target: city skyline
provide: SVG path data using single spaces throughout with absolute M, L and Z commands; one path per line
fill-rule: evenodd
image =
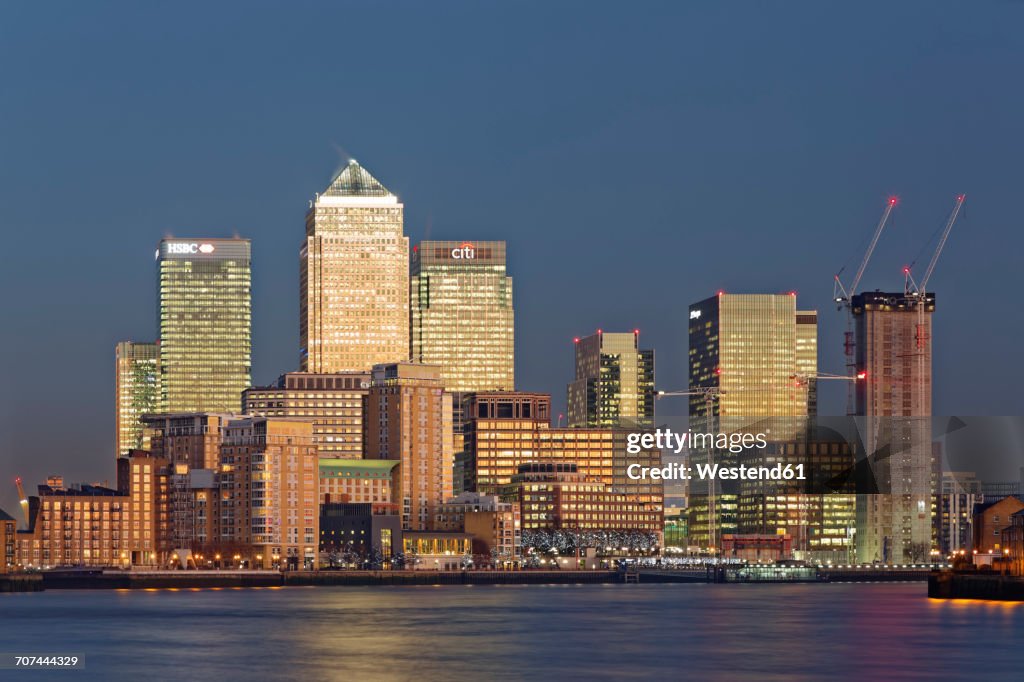
M 464 237 L 507 241 L 517 290 L 517 388 L 552 393 L 559 413 L 572 371 L 572 337 L 597 328 L 640 329 L 644 345 L 658 351 L 658 389 L 685 387 L 686 305 L 721 290 L 746 293 L 799 292 L 802 307 L 819 311 L 819 368 L 841 373 L 844 317 L 831 306 L 831 276 L 844 264 L 855 265 L 884 200 L 893 192 L 902 199 L 861 289 L 894 289 L 902 283 L 899 268 L 924 250 L 958 192 L 971 194 L 967 217 L 955 230 L 933 281 L 942 305 L 935 318 L 935 414 L 1021 412 L 1018 365 L 957 363 L 973 316 L 993 317 L 993 355 L 1009 352 L 1020 322 L 994 312 L 1012 302 L 1015 144 L 1011 131 L 1024 106 L 1017 93 L 1000 93 L 999 105 L 974 112 L 975 84 L 964 74 L 1005 69 L 1019 51 L 1021 38 L 976 16 L 958 17 L 955 30 L 971 48 L 954 58 L 933 53 L 911 25 L 919 16 L 896 8 L 882 28 L 858 15 L 848 28 L 808 36 L 800 29 L 819 18 L 815 10 L 774 36 L 802 35 L 823 59 L 787 72 L 797 48 L 780 49 L 738 85 L 754 89 L 760 116 L 750 121 L 727 81 L 764 39 L 742 26 L 720 45 L 674 46 L 667 30 L 645 46 L 629 31 L 649 22 L 634 16 L 620 30 L 629 49 L 621 66 L 600 53 L 601 39 L 571 37 L 584 59 L 559 58 L 552 78 L 531 82 L 536 63 L 509 63 L 491 53 L 511 48 L 504 38 L 491 48 L 475 37 L 457 44 L 490 55 L 509 78 L 507 91 L 487 91 L 506 113 L 478 103 L 469 93 L 482 86 L 470 67 L 458 67 L 435 95 L 416 85 L 422 68 L 452 61 L 431 52 L 420 66 L 389 54 L 380 67 L 424 103 L 414 125 L 397 125 L 393 95 L 355 111 L 333 98 L 330 113 L 272 114 L 266 103 L 296 92 L 279 71 L 259 76 L 264 92 L 246 95 L 251 75 L 227 84 L 229 98 L 202 113 L 181 108 L 190 90 L 177 79 L 135 101 L 151 124 L 119 130 L 106 120 L 120 101 L 111 90 L 153 61 L 159 82 L 166 42 L 141 47 L 142 64 L 103 69 L 105 56 L 92 56 L 98 96 L 71 121 L 51 99 L 75 95 L 74 75 L 58 74 L 59 58 L 39 52 L 12 30 L 2 49 L 36 56 L 39 73 L 54 76 L 55 94 L 39 94 L 15 74 L 9 128 L 36 132 L 4 140 L 7 178 L 0 195 L 0 219 L 9 233 L 1 275 L 5 296 L 2 363 L 15 391 L 0 406 L 0 468 L 34 482 L 59 472 L 71 480 L 112 479 L 111 349 L 118 340 L 153 340 L 152 248 L 162 237 L 204 235 L 253 239 L 253 384 L 263 385 L 296 368 L 296 257 L 307 199 L 354 155 L 380 175 L 405 206 L 409 242 Z M 221 57 L 208 66 L 188 59 L 179 65 L 203 92 L 236 70 L 235 57 Z M 74 48 L 82 26 L 104 29 L 71 12 L 51 28 Z M 65 357 L 79 379 L 56 396 L 50 388 L 58 375 L 46 357 Z M 81 442 L 44 430 L 41 413 L 66 414 Z M 857 30 L 877 37 L 877 54 L 849 63 Z M 380 83 L 357 76 L 337 76 L 341 92 L 375 93 Z M 822 414 L 842 413 L 845 390 L 822 386 Z M 889 104 L 856 119 L 843 118 L 839 110 L 879 97 Z M 605 282 L 586 273 L 620 265 L 628 253 L 626 277 Z M 237 132 L 220 132 L 248 102 L 258 104 Z M 40 233 L 69 245 L 55 254 L 37 246 Z M 325 55 L 316 47 L 295 57 L 304 66 L 318 63 Z M 39 206 L 76 211 L 67 226 Z M 702 141 L 685 132 L 724 118 Z M 412 17 L 395 28 L 420 46 Z M 9 9 L 14 25 L 34 19 L 31 9 Z M 586 17 L 589 26 L 612 31 L 611 17 Z M 13 486 L 4 484 L 0 508 L 15 507 Z M 269 17 L 258 12 L 244 20 L 265 31 Z M 539 31 L 541 55 L 557 36 Z M 713 69 L 688 70 L 702 54 Z M 896 30 L 920 37 L 897 46 Z M 70 343 L 54 320 L 78 331 Z M 726 22 L 729 13 L 715 10 L 706 20 Z M 606 84 L 623 96 L 608 104 Z M 629 80 L 646 65 L 651 79 Z M 926 27 L 954 27 L 932 16 Z M 658 406 L 683 414 L 685 403 Z M 213 25 L 229 21 L 214 9 Z

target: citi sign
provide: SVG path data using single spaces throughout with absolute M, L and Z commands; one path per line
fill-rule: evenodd
M 450 254 L 453 259 L 475 259 L 475 246 L 469 242 L 464 242 L 458 247 L 452 249 Z
M 168 243 L 166 249 L 168 254 L 194 254 L 198 253 L 207 254 L 214 252 L 215 248 L 212 244 L 206 243 L 199 244 L 197 243 Z

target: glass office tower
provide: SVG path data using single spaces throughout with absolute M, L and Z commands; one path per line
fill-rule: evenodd
M 410 270 L 410 354 L 414 362 L 439 366 L 445 390 L 453 394 L 454 451 L 461 453 L 463 447 L 464 401 L 469 394 L 480 391 L 514 390 L 514 315 L 511 277 L 506 272 L 506 245 L 504 241 L 424 241 L 413 249 Z
M 458 393 L 514 389 L 514 315 L 512 295 L 512 278 L 507 275 L 505 242 L 425 241 L 415 247 L 412 255 L 410 281 L 411 319 L 411 358 L 416 362 L 440 366 L 446 391 Z
M 335 178 L 326 190 L 312 201 L 306 217 L 306 238 L 300 253 L 300 362 L 302 371 L 319 374 L 352 371 L 368 372 L 376 364 L 408 360 L 409 353 L 409 287 L 408 238 L 403 235 L 403 206 L 394 195 L 353 159 Z
M 143 414 L 159 412 L 161 399 L 159 361 L 159 344 L 154 342 L 138 342 L 125 341 L 117 343 L 115 351 L 115 413 L 116 417 L 115 440 L 115 456 L 126 455 L 130 449 L 141 448 L 143 426 L 141 418 Z
M 568 422 L 570 426 L 639 427 L 652 426 L 654 419 L 655 388 L 654 383 L 654 350 L 639 350 L 639 332 L 617 333 L 599 331 L 595 334 L 575 341 L 575 380 L 568 385 Z
M 773 444 L 805 441 L 807 437 L 807 417 L 815 410 L 812 400 L 816 370 L 817 331 L 815 311 L 797 311 L 795 294 L 719 294 L 689 306 L 689 390 L 699 393 L 689 398 L 690 427 L 696 430 L 715 432 L 768 432 Z M 738 489 L 717 483 L 709 490 L 708 481 L 695 480 L 691 482 L 690 533 L 694 544 L 717 549 L 723 534 L 745 531 L 737 522 Z M 716 463 L 722 466 L 736 466 L 737 455 L 726 451 L 691 449 L 693 463 Z M 714 396 L 709 400 L 700 392 L 708 388 Z M 789 505 L 789 500 L 776 499 L 781 506 Z
M 236 412 L 240 409 L 242 391 L 250 386 L 251 350 L 251 268 L 249 239 L 164 239 L 158 249 L 160 357 L 162 409 L 168 412 Z

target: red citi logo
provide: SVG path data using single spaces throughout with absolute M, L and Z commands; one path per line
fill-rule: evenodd
M 458 247 L 451 249 L 451 257 L 454 259 L 475 259 L 475 246 L 469 242 L 464 242 Z

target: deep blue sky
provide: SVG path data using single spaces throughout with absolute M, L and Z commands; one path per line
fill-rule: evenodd
M 15 513 L 14 473 L 34 485 L 50 472 L 75 480 L 113 479 L 113 344 L 155 337 L 154 247 L 161 236 L 250 236 L 254 253 L 254 381 L 264 384 L 297 363 L 297 270 L 306 204 L 351 153 L 403 199 L 410 238 L 507 239 L 516 289 L 518 387 L 553 392 L 560 404 L 572 370 L 572 337 L 593 329 L 642 329 L 642 341 L 657 348 L 659 385 L 671 389 L 685 385 L 686 305 L 715 292 L 799 292 L 799 305 L 821 310 L 821 369 L 840 372 L 843 318 L 830 304 L 832 274 L 845 263 L 854 269 L 888 194 L 897 193 L 902 202 L 865 279 L 866 288 L 902 286 L 899 268 L 919 254 L 961 191 L 969 193 L 966 217 L 955 229 L 936 274 L 936 414 L 1022 414 L 1020 231 L 1024 39 L 1024 7 L 1016 3 L 612 3 L 238 3 L 234 7 L 151 3 L 0 3 L 0 375 L 0 506 Z M 832 386 L 825 411 L 842 412 L 842 393 Z

